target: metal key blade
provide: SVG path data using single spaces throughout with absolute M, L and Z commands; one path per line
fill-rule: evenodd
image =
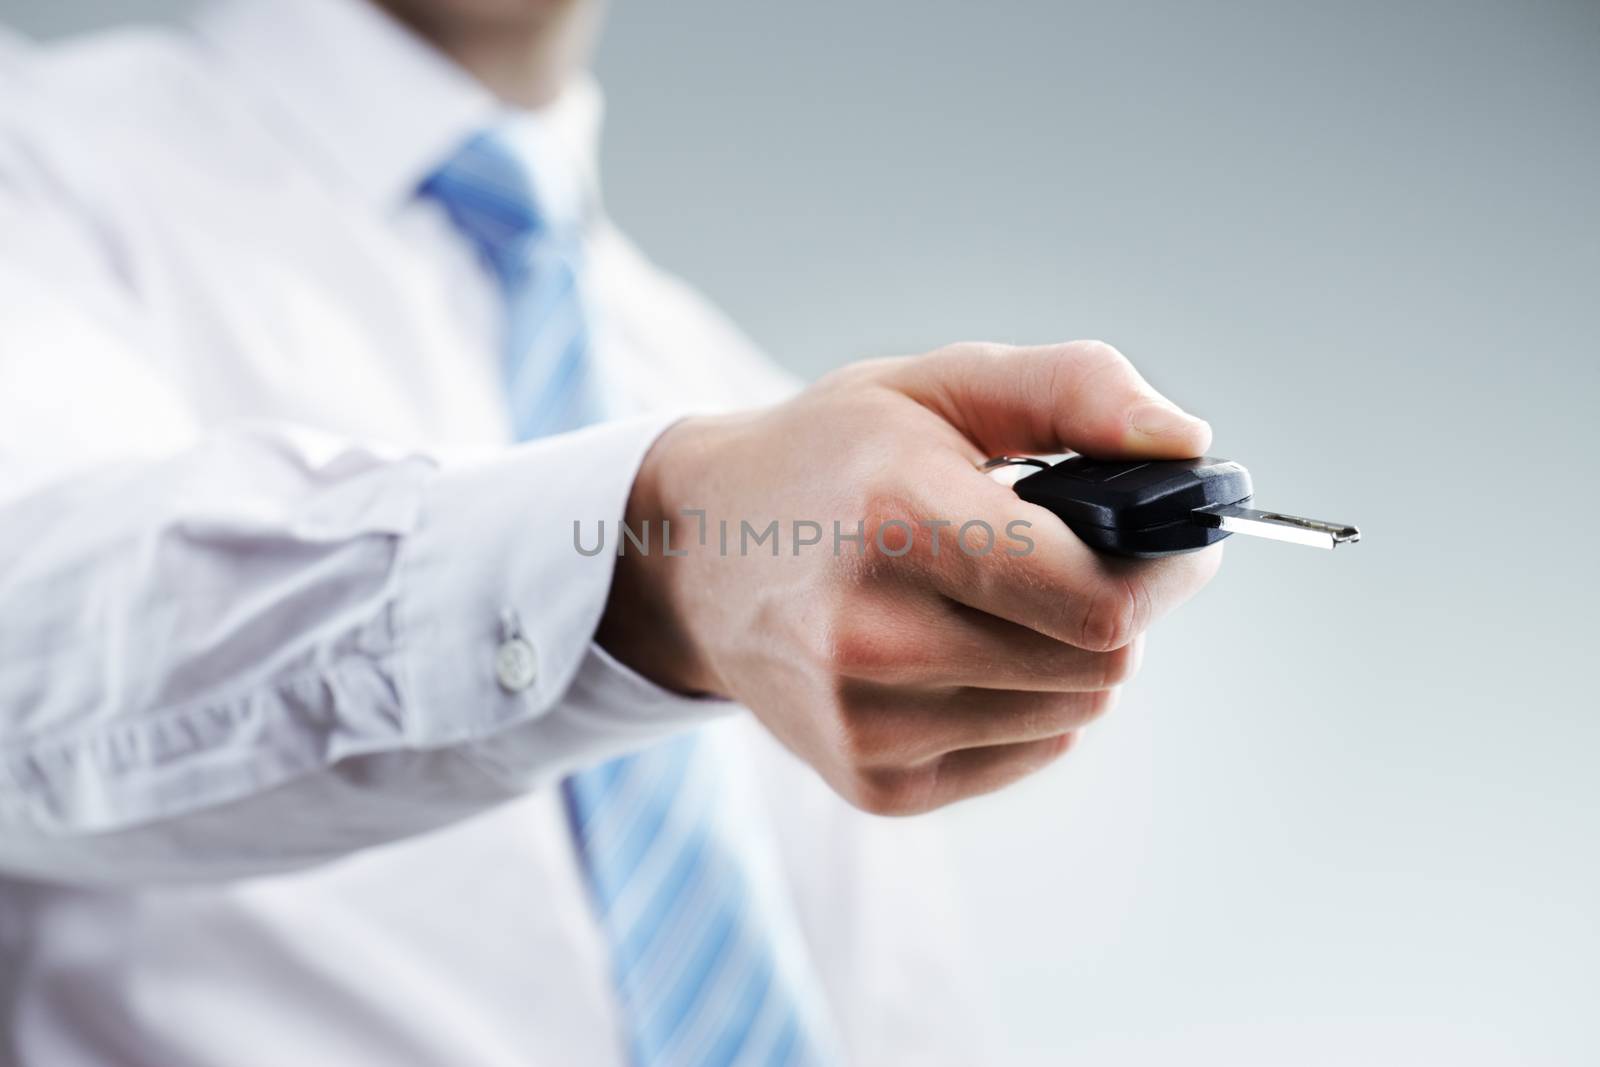
M 1340 544 L 1358 542 L 1361 532 L 1355 527 L 1232 505 L 1213 505 L 1196 509 L 1192 514 L 1199 524 L 1225 531 L 1331 550 Z

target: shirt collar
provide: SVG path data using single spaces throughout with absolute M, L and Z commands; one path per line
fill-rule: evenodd
M 572 81 L 552 104 L 533 112 L 502 104 L 469 73 L 368 0 L 216 0 L 195 16 L 195 27 L 255 91 L 271 99 L 287 115 L 307 154 L 336 171 L 380 210 L 394 210 L 411 200 L 421 182 L 473 135 L 485 129 L 498 129 L 530 165 L 542 210 L 554 220 L 580 220 L 598 206 L 596 163 L 602 107 L 598 88 L 586 74 Z

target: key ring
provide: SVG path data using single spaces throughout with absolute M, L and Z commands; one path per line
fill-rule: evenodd
M 989 472 L 1009 466 L 1032 466 L 1041 469 L 1047 469 L 1052 465 L 1036 458 L 1007 455 L 1000 455 L 987 460 L 978 467 L 981 472 Z

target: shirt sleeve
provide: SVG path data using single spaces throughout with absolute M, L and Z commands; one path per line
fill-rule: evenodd
M 197 427 L 160 371 L 159 338 L 144 336 L 118 285 L 115 260 L 71 212 L 46 210 L 0 165 L 0 698 L 0 870 L 31 878 L 93 882 L 222 878 L 305 866 L 465 817 L 564 773 L 729 710 L 727 705 L 664 693 L 593 645 L 615 564 L 616 531 L 641 458 L 673 416 L 647 416 L 466 457 L 429 455 L 272 423 Z M 532 653 L 507 685 L 496 664 L 509 627 Z M 605 523 L 607 551 L 578 552 L 574 524 L 588 549 Z

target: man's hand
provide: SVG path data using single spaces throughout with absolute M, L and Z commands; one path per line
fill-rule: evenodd
M 1003 786 L 1051 762 L 1069 746 L 1074 731 L 1105 710 L 1138 663 L 1141 631 L 1205 584 L 1220 563 L 1220 547 L 1150 563 L 1110 559 L 1090 551 L 1057 518 L 976 470 L 984 457 L 1007 452 L 1079 451 L 1099 457 L 1179 458 L 1202 454 L 1210 442 L 1210 428 L 1159 397 L 1117 350 L 1095 341 L 1031 348 L 960 344 L 922 357 L 859 363 L 831 375 L 785 404 L 751 414 L 683 421 L 662 436 L 640 469 L 627 514 L 635 531 L 648 519 L 654 539 L 648 556 L 629 549 L 621 559 L 599 638 L 613 653 L 666 686 L 736 698 L 854 805 L 879 814 L 912 814 Z M 662 519 L 672 522 L 672 548 L 687 557 L 664 556 L 659 544 Z M 983 527 L 969 527 L 964 549 L 958 529 L 974 518 L 988 524 L 995 541 L 985 554 Z M 775 519 L 780 543 L 750 541 Z

